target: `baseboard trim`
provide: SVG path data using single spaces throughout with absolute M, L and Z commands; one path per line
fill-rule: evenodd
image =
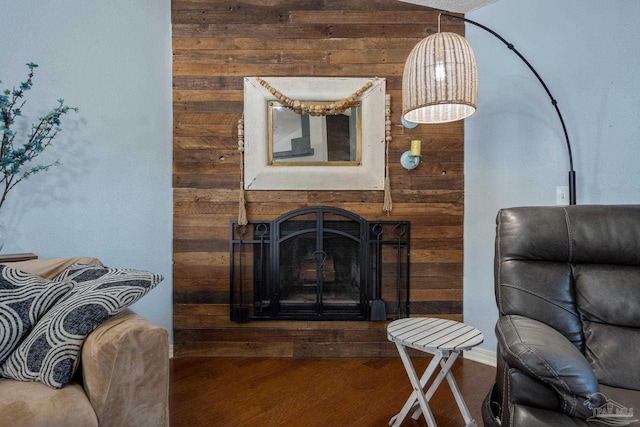
M 496 352 L 480 348 L 474 348 L 468 351 L 464 351 L 463 356 L 464 358 L 491 366 L 496 367 L 497 365 L 497 357 Z

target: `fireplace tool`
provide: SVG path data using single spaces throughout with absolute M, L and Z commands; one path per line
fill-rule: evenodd
M 396 272 L 397 281 L 396 288 L 397 294 L 396 319 L 402 318 L 407 316 L 406 310 L 403 309 L 402 299 L 401 295 L 402 289 L 402 278 L 400 272 L 402 265 L 402 241 L 406 233 L 407 229 L 406 224 L 397 224 L 394 228 L 394 233 L 397 239 L 397 258 L 396 262 L 397 268 L 397 274 Z
M 231 316 L 231 320 L 237 322 L 247 322 L 249 318 L 248 308 L 243 305 L 243 280 L 242 255 L 243 239 L 245 235 L 247 230 L 246 226 L 242 225 L 237 228 L 238 233 L 240 237 L 239 242 L 239 299 L 240 305 L 232 307 Z M 233 303 L 233 296 L 232 301 Z
M 381 241 L 380 241 L 383 230 L 382 224 L 376 224 L 372 227 L 372 231 L 376 236 L 375 253 L 376 273 L 376 277 L 374 289 L 374 299 L 371 306 L 371 312 L 370 321 L 387 321 L 385 301 L 382 298 L 381 292 L 382 271 L 381 262 L 382 258 L 381 253 Z

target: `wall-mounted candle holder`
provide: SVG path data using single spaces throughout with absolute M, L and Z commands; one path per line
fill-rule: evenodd
M 411 149 L 408 151 L 406 151 L 401 155 L 400 162 L 403 167 L 408 170 L 413 170 L 419 165 L 421 156 L 421 140 L 411 140 Z

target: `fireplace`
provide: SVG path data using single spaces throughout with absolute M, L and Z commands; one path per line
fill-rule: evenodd
M 272 221 L 252 221 L 244 227 L 232 221 L 230 227 L 230 294 L 231 320 L 238 321 L 269 319 L 308 320 L 382 320 L 409 316 L 409 223 L 405 221 L 368 221 L 346 210 L 331 207 L 319 206 L 294 210 Z M 373 305 L 383 308 L 372 317 Z

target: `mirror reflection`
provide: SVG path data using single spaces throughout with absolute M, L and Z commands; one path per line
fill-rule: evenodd
M 291 165 L 302 166 L 325 166 L 329 165 L 353 166 L 361 164 L 361 106 L 360 102 L 340 114 L 321 116 L 314 116 L 307 114 L 298 114 L 280 103 L 275 101 L 268 101 L 268 134 L 269 164 L 281 166 Z M 320 101 L 312 104 L 322 104 Z

